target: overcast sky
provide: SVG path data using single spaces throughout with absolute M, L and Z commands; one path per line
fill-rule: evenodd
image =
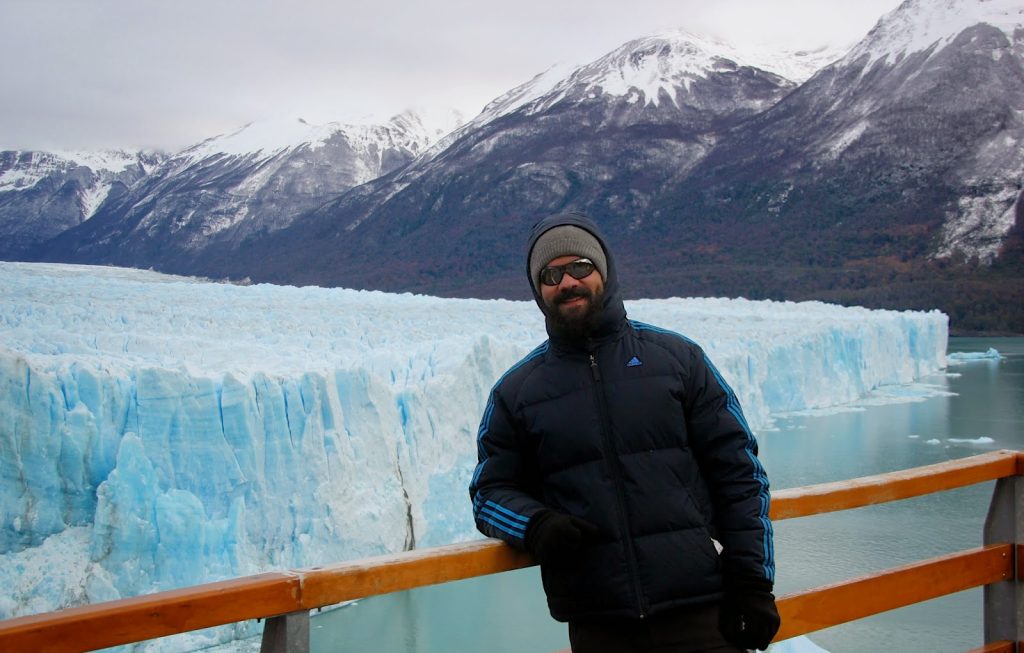
M 594 60 L 629 40 L 676 27 L 702 32 L 739 44 L 760 43 L 795 49 L 855 43 L 900 0 L 521 0 L 489 3 L 482 0 L 287 0 L 0 0 L 0 149 L 94 149 L 110 147 L 154 147 L 173 151 L 259 119 L 301 116 L 311 123 L 380 121 L 408 107 L 456 108 L 471 119 L 487 102 L 554 64 L 581 64 Z

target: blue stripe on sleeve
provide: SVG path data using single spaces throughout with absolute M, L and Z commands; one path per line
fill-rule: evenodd
M 512 520 L 524 526 L 530 520 L 527 517 L 520 515 L 497 504 L 492 501 L 488 500 L 485 505 L 505 515 Z
M 514 512 L 489 500 L 481 504 L 479 492 L 473 501 L 475 514 L 478 520 L 489 524 L 508 534 L 521 539 L 525 539 L 525 531 L 529 518 Z
M 503 532 L 519 539 L 525 539 L 525 531 L 521 531 L 516 529 L 511 529 L 497 521 L 494 520 L 485 515 L 482 515 L 477 518 L 482 522 L 486 523 Z
M 525 525 L 512 521 L 490 509 L 484 508 L 480 513 L 479 518 L 498 527 L 515 536 L 521 538 L 525 538 Z

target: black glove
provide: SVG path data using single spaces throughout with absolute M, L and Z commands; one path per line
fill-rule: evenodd
M 598 528 L 586 520 L 551 510 L 543 510 L 533 515 L 529 522 L 525 534 L 525 547 L 540 564 L 556 563 L 571 557 L 586 541 L 594 538 L 598 532 Z
M 762 579 L 748 579 L 741 581 L 727 581 L 725 593 L 720 605 L 719 620 L 719 628 L 726 640 L 743 649 L 766 649 L 779 629 L 781 621 L 775 602 L 775 596 L 771 593 L 772 583 Z

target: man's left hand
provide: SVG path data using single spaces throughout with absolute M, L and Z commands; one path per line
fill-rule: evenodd
M 749 649 L 766 649 L 778 631 L 781 621 L 771 589 L 771 584 L 767 581 L 751 579 L 751 581 L 727 583 L 726 592 L 720 605 L 719 628 L 726 639 L 739 647 Z

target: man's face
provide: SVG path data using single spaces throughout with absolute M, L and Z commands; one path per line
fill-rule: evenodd
M 604 281 L 596 269 L 584 279 L 576 279 L 566 272 L 556 286 L 540 285 L 541 297 L 550 317 L 573 331 L 586 331 L 585 327 L 590 324 L 600 309 L 604 288 Z M 573 262 L 581 257 L 574 255 L 568 255 L 554 258 L 546 266 L 558 266 Z

